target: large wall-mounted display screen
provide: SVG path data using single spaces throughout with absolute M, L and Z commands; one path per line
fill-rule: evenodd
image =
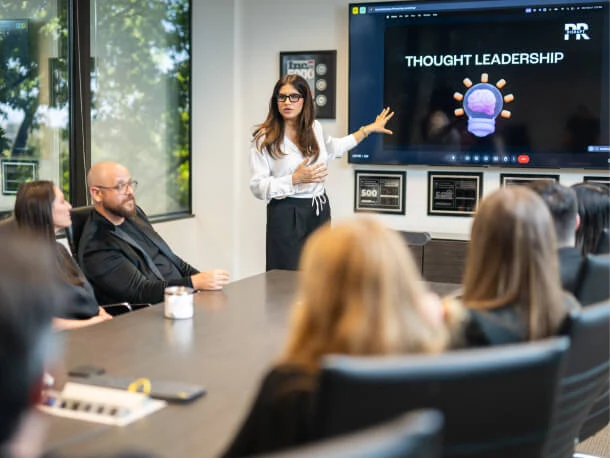
M 385 3 L 352 3 L 349 7 L 349 130 L 353 131 L 366 124 L 386 105 L 397 113 L 388 125 L 395 135 L 373 135 L 349 153 L 350 163 L 519 167 L 608 169 L 610 162 L 610 1 L 554 1 L 462 0 L 458 1 L 412 1 Z

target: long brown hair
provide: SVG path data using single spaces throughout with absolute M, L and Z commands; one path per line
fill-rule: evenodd
M 41 180 L 37 181 L 25 182 L 19 186 L 14 205 L 14 216 L 19 229 L 45 240 L 54 247 L 56 254 L 56 264 L 60 273 L 65 280 L 75 285 L 82 285 L 86 282 L 83 273 L 75 267 L 74 262 L 66 257 L 70 255 L 56 243 L 55 229 L 52 212 L 55 195 L 54 184 L 50 181 Z
M 313 125 L 315 118 L 315 110 L 311 90 L 306 80 L 297 74 L 285 75 L 276 82 L 269 103 L 269 108 L 267 116 L 264 122 L 256 127 L 253 133 L 253 138 L 259 151 L 266 151 L 275 159 L 281 158 L 285 153 L 281 151 L 285 130 L 285 124 L 278 107 L 277 97 L 281 88 L 285 85 L 289 84 L 293 86 L 303 98 L 303 107 L 298 119 L 297 128 L 297 146 L 305 157 L 313 157 L 312 163 L 317 160 L 320 150 L 314 134 Z
M 483 200 L 475 215 L 471 233 L 471 239 L 465 267 L 463 287 L 463 300 L 468 308 L 487 310 L 510 305 L 521 308 L 527 322 L 530 340 L 551 336 L 556 332 L 565 314 L 559 273 L 555 233 L 551 215 L 542 198 L 525 186 L 512 186 L 495 191 Z
M 42 180 L 36 181 L 24 182 L 19 186 L 16 197 L 14 207 L 14 214 L 17 224 L 21 230 L 27 231 L 44 238 L 50 242 L 55 242 L 55 232 L 52 214 L 52 209 L 55 198 L 54 184 L 51 181 Z
M 443 351 L 447 343 L 447 333 L 441 324 L 435 326 L 425 315 L 427 290 L 401 237 L 371 217 L 356 217 L 331 226 L 327 225 L 315 231 L 306 243 L 300 265 L 298 292 L 292 313 L 289 337 L 280 363 L 297 365 L 311 372 L 317 371 L 322 357 L 331 353 L 351 355 L 381 355 L 407 353 L 431 353 Z

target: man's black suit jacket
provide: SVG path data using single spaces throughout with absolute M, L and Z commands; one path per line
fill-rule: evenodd
M 584 259 L 580 250 L 574 247 L 563 247 L 558 250 L 559 263 L 561 280 L 563 289 L 571 293 L 575 296 L 582 280 L 584 261 Z
M 179 278 L 163 278 L 150 256 L 128 235 L 119 229 L 98 212 L 94 210 L 85 224 L 79 244 L 78 257 L 79 263 L 85 275 L 93 287 L 99 303 L 104 304 L 121 302 L 140 303 L 157 303 L 163 301 L 165 287 L 175 285 L 192 286 L 191 275 L 199 272 L 176 255 L 153 228 L 142 209 L 137 207 L 135 216 L 131 219 L 137 226 L 161 251 L 178 269 L 183 275 Z

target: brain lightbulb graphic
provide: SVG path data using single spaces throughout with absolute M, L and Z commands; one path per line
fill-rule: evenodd
M 468 131 L 478 137 L 484 137 L 495 132 L 495 121 L 498 115 L 507 119 L 511 117 L 511 112 L 503 109 L 504 103 L 511 103 L 514 99 L 514 95 L 510 94 L 503 96 L 500 91 L 506 84 L 505 80 L 501 79 L 494 85 L 488 83 L 488 74 L 484 73 L 481 76 L 481 83 L 473 84 L 471 80 L 466 77 L 463 81 L 464 86 L 468 89 L 464 95 L 458 92 L 454 93 L 454 98 L 462 103 L 462 107 L 455 110 L 455 116 L 463 116 L 465 113 L 468 117 Z

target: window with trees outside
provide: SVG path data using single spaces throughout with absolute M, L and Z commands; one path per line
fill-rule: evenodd
M 40 179 L 51 180 L 62 188 L 74 206 L 89 204 L 85 179 L 90 165 L 103 160 L 117 161 L 128 167 L 139 184 L 136 195 L 139 204 L 153 217 L 177 217 L 191 213 L 190 159 L 191 155 L 190 125 L 191 120 L 191 0 L 24 0 L 3 2 L 0 11 L 0 174 L 2 189 L 0 196 L 0 213 L 5 216 L 12 212 L 16 190 L 22 181 Z

